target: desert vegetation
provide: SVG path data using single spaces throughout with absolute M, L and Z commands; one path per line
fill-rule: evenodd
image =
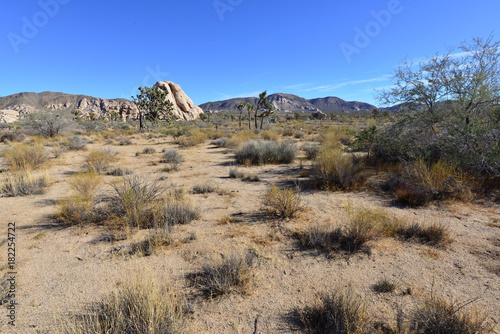
M 499 193 L 498 110 L 498 95 L 490 81 L 476 79 L 496 75 L 473 60 L 480 54 L 492 63 L 498 58 L 488 50 L 498 44 L 480 40 L 464 47 L 472 57 L 466 65 L 448 57 L 438 57 L 421 66 L 402 66 L 396 73 L 397 85 L 382 97 L 401 104 L 401 110 L 375 112 L 371 114 L 330 114 L 320 121 L 307 114 L 275 114 L 263 93 L 254 105 L 242 105 L 237 114 L 211 114 L 194 121 L 162 122 L 160 106 L 154 106 L 138 120 L 90 120 L 34 115 L 36 122 L 30 125 L 25 120 L 0 131 L 2 216 L 18 225 L 23 251 L 18 273 L 24 280 L 22 301 L 27 316 L 19 320 L 20 330 L 61 333 L 496 333 L 500 318 L 498 296 L 500 237 L 498 210 Z M 425 100 L 432 87 L 408 79 L 427 80 L 430 73 L 436 76 L 434 88 L 453 98 Z M 470 97 L 450 88 L 473 89 L 483 93 Z M 137 102 L 151 98 L 145 88 Z M 449 72 L 456 74 L 451 88 Z M 2 249 L 9 243 L 3 238 Z

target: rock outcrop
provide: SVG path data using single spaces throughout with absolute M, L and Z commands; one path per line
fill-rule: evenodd
M 0 110 L 9 110 L 9 117 L 4 119 L 11 122 L 18 118 L 10 117 L 13 111 L 20 116 L 38 111 L 76 111 L 77 117 L 93 119 L 110 119 L 117 120 L 138 119 L 139 111 L 135 103 L 126 99 L 107 99 L 99 98 L 83 95 L 75 95 L 53 92 L 31 93 L 24 92 L 4 97 L 0 97 Z M 171 101 L 174 107 L 173 113 L 177 119 L 188 120 L 198 119 L 203 110 L 195 105 L 192 101 L 183 91 L 180 86 L 172 82 L 158 82 L 155 86 L 168 92 L 167 98 Z
M 179 85 L 169 81 L 156 82 L 155 87 L 168 92 L 167 99 L 172 103 L 174 108 L 173 113 L 177 119 L 187 120 L 191 120 L 199 118 L 203 111 L 200 107 L 196 106 L 193 102 L 184 92 Z

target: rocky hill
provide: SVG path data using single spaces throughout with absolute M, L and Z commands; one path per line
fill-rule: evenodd
M 297 112 L 301 113 L 310 112 L 312 113 L 317 112 L 334 113 L 367 112 L 371 112 L 378 107 L 367 103 L 352 101 L 348 101 L 335 97 L 318 98 L 309 100 L 295 95 L 289 94 L 277 93 L 268 96 L 269 102 L 273 104 L 276 109 L 276 112 L 293 113 Z M 216 113 L 214 112 L 231 113 L 239 113 L 237 107 L 241 102 L 256 103 L 257 97 L 249 97 L 247 98 L 237 98 L 226 100 L 201 104 L 200 106 L 205 112 Z
M 138 114 L 138 109 L 134 103 L 126 99 L 106 99 L 93 97 L 85 95 L 74 95 L 56 92 L 48 92 L 36 93 L 24 92 L 3 97 L 0 97 L 0 110 L 2 110 L 4 115 L 10 115 L 9 120 L 14 120 L 11 116 L 14 112 L 19 115 L 31 113 L 37 111 L 74 111 L 78 110 L 80 117 L 88 117 L 92 115 L 96 117 L 105 119 L 118 116 L 124 120 L 131 118 L 137 118 Z M 192 101 L 183 91 L 180 86 L 172 82 L 165 81 L 156 83 L 157 88 L 168 91 L 167 99 L 171 101 L 174 107 L 173 112 L 178 119 L 190 120 L 198 118 L 203 111 L 202 109 L 194 105 Z

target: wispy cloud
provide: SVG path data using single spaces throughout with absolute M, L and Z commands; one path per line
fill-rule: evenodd
M 375 82 L 385 81 L 389 79 L 391 75 L 383 75 L 378 77 L 358 80 L 353 80 L 341 82 L 339 83 L 322 85 L 312 86 L 312 84 L 306 83 L 302 84 L 298 84 L 285 87 L 283 88 L 293 89 L 299 92 L 328 92 L 332 91 L 348 86 L 352 86 L 370 83 Z

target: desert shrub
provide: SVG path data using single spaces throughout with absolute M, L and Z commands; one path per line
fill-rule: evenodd
M 7 177 L 2 185 L 1 189 L 1 193 L 5 196 L 10 197 L 23 196 L 35 194 L 43 194 L 44 190 L 47 185 L 47 178 L 44 176 L 34 177 L 31 173 L 27 172 L 19 172 Z
M 156 153 L 156 150 L 154 148 L 148 147 L 146 148 L 144 148 L 142 152 L 142 154 L 152 154 Z
M 198 219 L 200 216 L 200 212 L 198 208 L 193 206 L 192 204 L 185 200 L 180 200 L 173 198 L 168 198 L 164 206 L 163 211 L 163 218 L 167 225 L 182 225 L 187 224 L 194 220 Z
M 302 132 L 298 131 L 294 133 L 294 138 L 296 139 L 300 139 L 304 138 L 305 134 Z
M 172 170 L 178 170 L 183 161 L 183 158 L 181 154 L 175 149 L 166 149 L 162 152 L 164 153 L 164 157 L 162 161 L 163 162 L 169 165 L 169 169 Z
M 306 307 L 297 311 L 301 322 L 307 333 L 333 333 L 362 334 L 368 332 L 368 323 L 369 319 L 365 304 L 361 298 L 353 291 L 352 287 L 348 286 L 344 288 L 338 288 L 329 294 L 323 294 L 315 305 Z
M 294 162 L 297 152 L 297 147 L 291 142 L 280 142 L 257 140 L 259 141 L 252 141 L 248 142 L 235 152 L 235 159 L 238 164 L 247 165 L 278 164 L 288 164 Z
M 470 301 L 463 304 L 448 301 L 442 298 L 431 296 L 423 301 L 421 305 L 412 312 L 409 317 L 409 333 L 416 334 L 469 334 L 492 333 L 494 329 L 487 324 L 486 317 L 481 316 L 478 312 L 467 312 L 463 309 L 470 303 Z
M 68 137 L 64 144 L 69 150 L 83 150 L 88 143 L 89 142 L 85 139 L 77 135 L 72 136 Z
M 62 333 L 69 334 L 91 333 L 96 334 L 118 333 L 137 334 L 158 334 L 163 333 L 174 334 L 183 332 L 182 328 L 185 317 L 185 303 L 179 290 L 172 285 L 160 285 L 157 280 L 141 272 L 141 274 L 125 281 L 101 302 L 97 303 L 82 315 L 77 315 L 63 321 L 63 328 Z
M 373 290 L 378 293 L 387 293 L 392 292 L 396 289 L 396 285 L 388 279 L 384 278 L 376 282 L 372 287 Z
M 208 184 L 200 184 L 198 185 L 197 185 L 192 188 L 192 192 L 195 194 L 203 194 L 216 192 L 218 189 L 218 188 L 212 185 Z
M 133 228 L 150 228 L 162 225 L 163 218 L 162 215 L 162 202 L 165 189 L 157 183 L 142 178 L 136 175 L 123 178 L 123 183 L 113 185 L 117 195 L 114 199 L 114 210 L 118 216 L 122 217 L 127 225 Z
M 294 217 L 297 213 L 303 209 L 300 193 L 297 189 L 293 189 L 279 188 L 273 185 L 266 193 L 264 197 L 263 204 L 268 212 L 274 215 L 276 215 L 282 218 L 290 218 Z
M 26 118 L 22 121 L 23 126 L 34 135 L 38 135 L 46 137 L 53 137 L 61 133 L 70 127 L 71 122 L 67 116 L 62 113 L 55 114 L 50 112 L 37 112 L 28 114 Z
M 395 196 L 401 202 L 411 206 L 419 206 L 424 205 L 434 200 L 438 200 L 453 199 L 465 201 L 470 199 L 472 195 L 470 185 L 473 181 L 465 175 L 459 172 L 455 164 L 439 161 L 435 163 L 429 164 L 422 160 L 416 160 L 405 164 L 402 178 L 396 186 Z
M 107 175 L 116 176 L 121 176 L 133 174 L 133 173 L 134 172 L 127 168 L 117 167 L 119 168 L 115 168 L 107 172 Z
M 25 133 L 18 130 L 5 129 L 1 129 L 3 130 L 0 130 L 0 143 L 21 142 L 25 139 L 26 139 L 26 135 Z
M 11 171 L 15 172 L 20 171 L 25 171 L 32 170 L 38 168 L 44 164 L 48 160 L 48 156 L 44 151 L 43 147 L 39 146 L 31 146 L 24 144 L 18 144 L 4 151 L 3 156 L 9 167 Z
M 313 184 L 317 187 L 329 190 L 352 190 L 360 186 L 363 182 L 363 178 L 361 172 L 363 169 L 361 162 L 352 155 L 347 154 L 337 149 L 332 149 L 324 146 L 320 151 L 314 163 L 312 173 Z
M 102 183 L 102 177 L 94 171 L 88 171 L 82 172 L 76 174 L 72 176 L 68 182 L 71 188 L 78 194 L 87 198 L 92 199 L 96 197 L 97 190 Z
M 345 224 L 338 226 L 331 224 L 324 226 L 314 226 L 302 233 L 298 235 L 301 245 L 307 248 L 313 248 L 328 252 L 335 251 L 349 253 L 354 253 L 367 250 L 367 243 L 383 235 L 392 236 L 399 223 L 398 221 L 388 216 L 385 211 L 377 208 L 357 207 L 358 208 L 347 207 L 347 221 Z
M 153 255 L 159 248 L 170 245 L 173 241 L 172 238 L 170 228 L 169 226 L 165 227 L 155 228 L 151 230 L 146 239 L 140 242 L 136 243 L 132 245 L 129 253 L 132 255 L 149 256 Z
M 228 143 L 230 138 L 225 136 L 211 141 L 210 144 L 215 146 L 219 148 L 226 148 L 228 147 Z
M 241 178 L 242 181 L 247 182 L 258 182 L 260 181 L 260 177 L 258 175 L 254 174 L 244 174 Z
M 242 178 L 244 175 L 244 173 L 240 172 L 237 167 L 231 167 L 229 171 L 229 178 Z
M 436 247 L 443 247 L 451 242 L 449 230 L 447 227 L 442 224 L 435 223 L 424 225 L 417 222 L 401 224 L 396 231 L 396 235 L 406 240 L 415 241 L 424 244 Z
M 305 155 L 306 155 L 306 159 L 311 160 L 315 160 L 318 155 L 320 149 L 320 145 L 316 144 L 304 144 L 303 146 L 302 144 L 301 150 L 304 151 Z
M 111 163 L 116 160 L 116 152 L 109 149 L 96 149 L 98 150 L 93 150 L 88 153 L 85 158 L 83 167 L 87 170 L 95 171 L 99 173 L 107 169 Z
M 203 266 L 202 273 L 197 277 L 197 281 L 208 296 L 212 298 L 235 292 L 240 293 L 244 292 L 247 285 L 250 279 L 250 270 L 254 258 L 253 254 L 249 253 L 245 255 L 232 254 L 221 261 L 223 262 Z

